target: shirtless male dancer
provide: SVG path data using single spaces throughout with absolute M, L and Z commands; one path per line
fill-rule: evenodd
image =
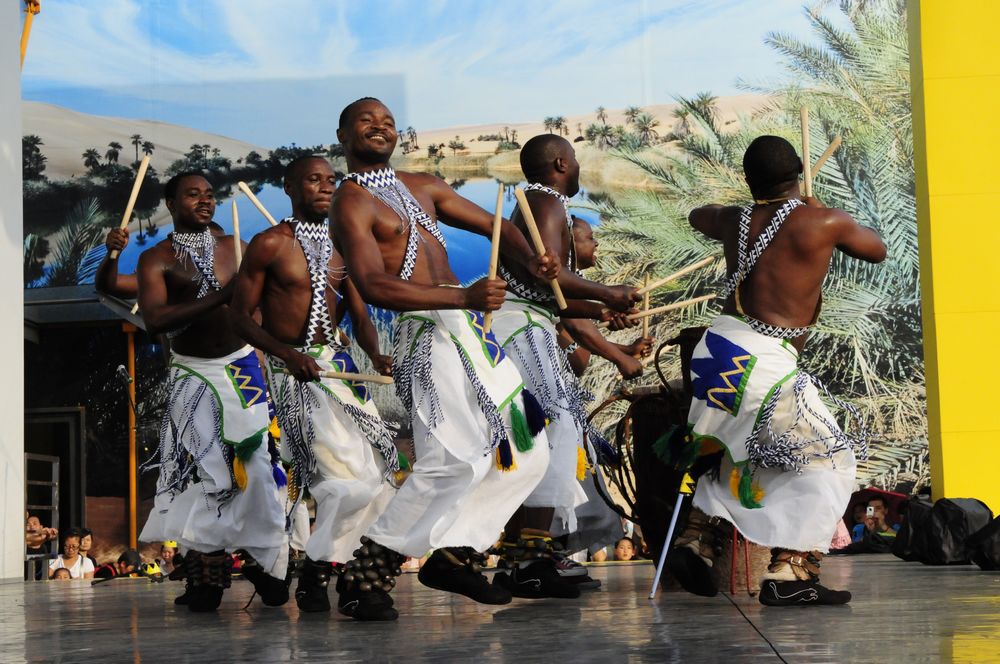
M 341 114 L 337 135 L 345 150 L 350 173 L 334 196 L 330 217 L 335 241 L 343 254 L 351 277 L 367 303 L 403 313 L 396 319 L 394 369 L 397 393 L 411 414 L 416 458 L 412 473 L 369 531 L 338 582 L 340 612 L 360 620 L 391 620 L 398 617 L 388 593 L 403 555 L 419 557 L 435 549 L 417 578 L 429 587 L 463 594 L 482 603 L 501 604 L 511 601 L 510 593 L 489 584 L 481 573 L 482 553 L 495 543 L 506 521 L 542 478 L 548 461 L 548 444 L 543 433 L 544 414 L 524 388 L 521 377 L 491 333 L 484 333 L 482 312 L 496 310 L 503 302 L 506 284 L 500 279 L 483 279 L 463 289 L 452 272 L 437 220 L 486 236 L 491 235 L 492 215 L 456 194 L 443 180 L 428 174 L 396 173 L 388 164 L 398 138 L 393 115 L 380 101 L 366 97 L 347 106 Z M 551 251 L 537 258 L 518 229 L 504 222 L 500 249 L 507 259 L 527 265 L 526 273 L 553 279 L 559 267 Z
M 615 360 L 622 356 L 639 359 L 651 354 L 655 340 L 650 337 L 639 337 L 629 344 L 620 344 L 606 339 L 599 328 L 589 319 L 564 319 L 557 327 L 559 331 L 559 344 L 566 356 L 572 371 L 577 378 L 581 378 L 587 369 L 592 354 L 596 354 L 616 364 L 621 372 L 622 366 Z M 570 554 L 584 549 L 592 553 L 607 546 L 612 546 L 621 536 L 621 521 L 619 515 L 606 504 L 600 493 L 609 494 L 602 476 L 598 474 L 595 480 L 603 486 L 599 494 L 594 478 L 586 478 L 582 485 L 589 501 L 576 508 L 576 529 L 568 534 L 553 528 L 553 536 L 564 541 L 564 552 Z M 598 242 L 589 223 L 581 217 L 572 216 L 573 223 L 572 234 L 577 270 L 582 271 L 596 266 Z M 561 555 L 557 557 L 558 572 L 580 588 L 599 586 L 599 581 L 589 579 L 583 566 Z M 599 454 L 592 441 L 588 440 L 595 463 L 600 461 Z M 574 325 L 575 338 L 566 328 L 567 321 Z
M 136 274 L 121 274 L 118 270 L 118 265 L 121 254 L 129 243 L 129 229 L 113 228 L 106 235 L 105 244 L 107 252 L 99 265 L 95 275 L 95 288 L 99 291 L 123 299 L 135 299 L 138 294 L 138 280 Z M 225 233 L 221 226 L 214 222 L 210 222 L 209 229 L 217 237 L 223 237 Z M 112 258 L 111 251 L 117 251 L 118 255 Z
M 213 611 L 219 606 L 224 588 L 229 587 L 231 563 L 226 552 L 236 550 L 250 567 L 259 566 L 260 574 L 248 575 L 267 606 L 287 602 L 284 519 L 266 441 L 269 421 L 265 386 L 256 353 L 235 334 L 229 304 L 236 272 L 234 239 L 230 236 L 215 237 L 208 228 L 216 207 L 212 187 L 200 173 L 180 173 L 165 184 L 164 197 L 175 227 L 169 237 L 141 254 L 137 270 L 140 306 L 149 334 L 167 333 L 172 339 L 169 402 L 161 430 L 159 476 L 154 507 L 139 539 L 145 541 L 177 540 L 183 550 L 187 589 L 181 600 L 193 611 Z
M 544 133 L 529 140 L 520 153 L 520 164 L 529 183 L 524 192 L 545 246 L 557 255 L 563 268 L 558 281 L 570 304 L 566 311 L 557 311 L 551 290 L 534 286 L 521 267 L 502 260 L 498 274 L 507 281 L 508 297 L 494 317 L 494 333 L 518 368 L 528 388 L 537 396 L 550 421 L 546 432 L 551 446 L 549 467 L 543 479 L 506 527 L 500 558 L 508 571 L 496 574 L 493 582 L 511 591 L 514 596 L 530 598 L 579 596 L 579 588 L 558 575 L 551 531 L 567 534 L 576 530 L 576 509 L 589 500 L 577 473 L 578 465 L 589 456 L 587 436 L 591 433 L 586 408 L 587 397 L 558 345 L 556 325 L 561 318 L 572 332 L 575 317 L 609 318 L 613 312 L 628 313 L 640 298 L 634 286 L 609 286 L 585 279 L 578 273 L 568 202 L 579 190 L 579 166 L 572 145 L 562 137 Z M 642 375 L 642 365 L 637 359 L 619 352 L 598 333 L 602 349 L 614 360 L 627 378 Z M 518 207 L 511 217 L 511 222 L 527 235 L 522 213 Z
M 391 374 L 391 358 L 380 353 L 377 334 L 364 303 L 346 273 L 342 257 L 333 247 L 327 215 L 335 189 L 335 174 L 323 157 L 309 156 L 294 160 L 285 168 L 284 189 L 292 201 L 292 216 L 253 237 L 245 256 L 232 305 L 236 328 L 246 341 L 267 354 L 268 381 L 282 435 L 282 454 L 292 462 L 292 482 L 298 496 L 306 486 L 316 501 L 316 527 L 306 544 L 306 560 L 294 595 L 302 611 L 330 611 L 327 586 L 335 563 L 349 560 L 358 540 L 378 516 L 395 491 L 388 480 L 399 467 L 391 430 L 382 421 L 365 383 L 320 377 L 320 371 L 358 372 L 336 326 L 349 310 L 355 337 L 380 373 Z M 259 306 L 261 324 L 252 318 Z
M 710 596 L 717 591 L 710 576 L 718 517 L 732 522 L 749 541 L 772 548 L 771 564 L 762 579 L 759 600 L 766 605 L 841 604 L 850 601 L 850 592 L 830 590 L 819 584 L 820 559 L 827 550 L 855 485 L 855 448 L 864 455 L 867 435 L 863 425 L 846 435 L 820 399 L 816 380 L 798 368 L 798 358 L 821 307 L 821 288 L 835 250 L 870 263 L 882 262 L 887 250 L 876 231 L 859 225 L 845 211 L 826 208 L 815 199 L 801 197 L 798 180 L 803 164 L 789 142 L 776 136 L 755 138 L 744 154 L 743 168 L 754 202 L 744 207 L 711 205 L 692 210 L 689 221 L 696 230 L 722 243 L 728 267 L 724 307 L 694 351 L 691 367 L 693 394 L 688 425 L 703 454 L 725 449 L 719 472 L 702 475 L 698 481 L 690 521 L 668 556 L 669 569 L 688 591 Z M 856 420 L 857 410 L 837 401 Z

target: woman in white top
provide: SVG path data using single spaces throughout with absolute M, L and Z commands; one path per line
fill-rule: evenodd
M 59 555 L 55 560 L 51 561 L 49 566 L 51 579 L 57 569 L 64 568 L 69 569 L 72 579 L 93 578 L 95 570 L 93 563 L 79 553 L 80 535 L 78 531 L 73 530 L 63 539 L 63 554 Z

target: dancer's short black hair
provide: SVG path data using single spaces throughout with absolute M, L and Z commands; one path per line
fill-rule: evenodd
M 546 175 L 554 160 L 561 156 L 565 147 L 570 145 L 566 139 L 555 134 L 546 133 L 535 136 L 526 142 L 520 153 L 520 165 L 525 176 L 529 182 L 534 182 Z
M 290 179 L 294 179 L 296 172 L 301 166 L 309 161 L 316 159 L 318 160 L 327 161 L 323 155 L 315 154 L 309 154 L 297 157 L 290 161 L 285 167 L 283 173 L 283 183 L 287 184 Z
M 179 185 L 181 180 L 187 177 L 206 177 L 201 171 L 185 171 L 175 175 L 168 180 L 164 186 L 163 196 L 164 200 L 173 200 L 176 196 Z
M 780 185 L 791 183 L 797 180 L 802 170 L 802 162 L 791 143 L 785 139 L 777 136 L 764 135 L 757 138 L 748 146 L 743 158 L 743 168 L 746 179 L 752 190 L 764 193 L 772 191 Z
M 362 97 L 348 104 L 342 111 L 339 118 L 338 128 L 344 129 L 350 115 L 354 108 L 361 103 L 374 101 L 384 106 L 386 105 L 377 98 L 373 97 Z

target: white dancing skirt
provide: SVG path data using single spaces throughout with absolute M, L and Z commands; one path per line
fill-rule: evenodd
M 549 447 L 543 430 L 535 436 L 533 447 L 525 451 L 512 450 L 513 466 L 506 471 L 497 466 L 497 437 L 512 440 L 512 407 L 524 411 L 521 377 L 492 334 L 483 333 L 481 313 L 461 310 L 409 312 L 397 318 L 395 336 L 395 376 L 397 391 L 411 413 L 416 459 L 412 473 L 367 535 L 375 541 L 408 556 L 421 556 L 435 548 L 468 546 L 482 552 L 496 542 L 509 518 L 539 483 L 549 462 Z
M 507 354 L 519 371 L 527 388 L 539 401 L 550 419 L 546 432 L 550 447 L 549 465 L 542 480 L 525 502 L 526 507 L 555 507 L 553 526 L 557 532 L 573 532 L 577 526 L 576 510 L 589 499 L 577 475 L 578 457 L 584 441 L 583 428 L 586 415 L 575 376 L 569 368 L 564 354 L 557 344 L 556 318 L 544 308 L 527 301 L 508 297 L 493 318 L 493 330 Z
M 283 508 L 267 447 L 268 411 L 266 389 L 256 354 L 248 346 L 221 358 L 200 358 L 173 353 L 170 366 L 171 393 L 160 437 L 160 473 L 154 507 L 138 539 L 149 543 L 175 539 L 183 550 L 207 552 L 245 548 L 272 574 L 283 577 L 286 563 Z
M 269 360 L 268 379 L 282 433 L 282 455 L 293 462 L 293 473 L 302 466 L 295 463 L 296 450 L 314 460 L 314 470 L 306 480 L 311 495 L 316 501 L 315 527 L 305 547 L 306 554 L 311 560 L 343 563 L 351 559 L 361 536 L 381 513 L 396 491 L 386 479 L 386 460 L 382 452 L 395 458 L 392 434 L 381 419 L 365 383 L 327 378 L 304 384 L 288 374 L 281 373 L 282 363 L 272 356 Z M 323 371 L 356 372 L 357 368 L 344 349 L 317 345 L 307 350 Z
M 798 354 L 787 341 L 761 335 L 739 318 L 726 315 L 716 318 L 694 351 L 692 363 L 693 399 L 688 419 L 692 434 L 705 452 L 714 446 L 725 450 L 718 479 L 701 476 L 692 504 L 706 513 L 730 520 L 746 538 L 760 545 L 802 551 L 827 551 L 854 487 L 856 466 L 850 437 L 844 434 L 821 398 L 813 381 L 797 367 Z

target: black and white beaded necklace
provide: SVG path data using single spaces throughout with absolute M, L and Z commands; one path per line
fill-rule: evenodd
M 423 209 L 406 186 L 396 175 L 392 167 L 385 167 L 374 171 L 349 173 L 345 176 L 345 180 L 351 180 L 365 189 L 377 199 L 392 209 L 401 218 L 400 233 L 408 229 L 409 233 L 399 277 L 407 281 L 412 275 L 415 268 L 418 246 L 422 239 L 417 229 L 418 224 L 426 230 L 446 249 L 446 242 L 437 224 Z
M 329 265 L 333 252 L 333 245 L 329 230 L 329 222 L 325 219 L 319 223 L 299 220 L 293 217 L 288 217 L 282 221 L 294 225 L 294 236 L 302 248 L 309 270 L 311 286 L 311 296 L 305 342 L 308 346 L 315 337 L 318 329 L 321 333 L 327 344 L 338 343 L 338 336 L 334 334 L 334 328 L 326 297 L 326 291 L 332 270 Z M 346 268 L 340 267 L 337 271 L 341 277 L 346 276 Z
M 550 291 L 539 289 L 533 284 L 523 282 L 507 269 L 502 260 L 498 268 L 498 275 L 507 282 L 508 289 L 520 298 L 543 304 L 551 304 L 555 302 L 554 296 Z M 555 197 L 562 203 L 571 240 L 567 260 L 566 268 L 575 271 L 576 265 L 576 250 L 572 240 L 572 218 L 569 212 L 569 204 L 570 198 L 552 188 L 540 183 L 531 183 L 525 187 L 524 191 L 538 191 Z
M 192 280 L 199 282 L 199 288 L 195 298 L 200 299 L 208 294 L 211 290 L 217 291 L 222 289 L 215 273 L 215 259 L 214 252 L 216 244 L 216 240 L 207 227 L 201 232 L 182 232 L 174 231 L 168 235 L 176 258 L 183 266 L 189 258 L 196 269 L 196 273 Z M 167 337 L 172 339 L 183 333 L 190 325 L 186 325 L 181 328 L 167 332 Z
M 182 264 L 189 258 L 199 274 L 193 279 L 200 282 L 197 297 L 202 298 L 211 290 L 220 290 L 221 286 L 215 274 L 214 255 L 216 239 L 207 228 L 200 232 L 172 232 L 169 236 L 176 257 Z

